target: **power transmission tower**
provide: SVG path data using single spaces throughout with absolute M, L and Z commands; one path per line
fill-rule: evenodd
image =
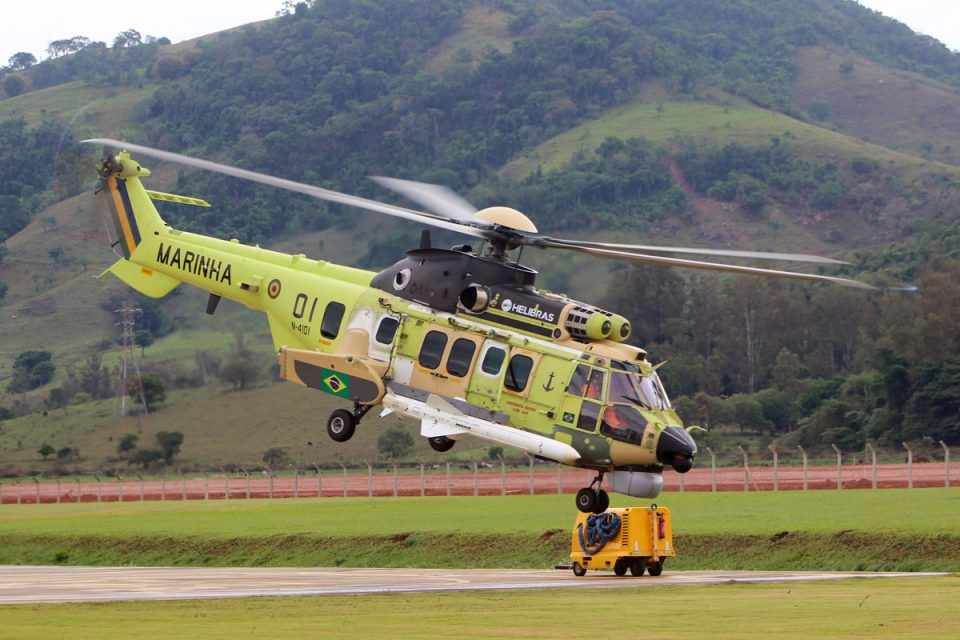
M 137 412 L 138 422 L 138 428 L 142 428 L 142 414 L 147 412 L 147 406 L 144 393 L 142 376 L 135 355 L 136 320 L 138 316 L 142 314 L 142 310 L 125 301 L 120 308 L 114 311 L 120 316 L 120 321 L 115 324 L 121 328 L 121 360 L 119 368 L 117 393 L 119 400 L 118 412 L 120 416 L 128 415 L 127 397 L 130 393 L 132 381 L 143 410 Z M 130 380 L 131 368 L 133 369 L 134 379 Z

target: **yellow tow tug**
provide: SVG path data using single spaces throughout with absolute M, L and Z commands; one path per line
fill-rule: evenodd
M 672 539 L 672 530 L 670 509 L 653 504 L 649 507 L 634 507 L 610 509 L 600 514 L 579 513 L 572 532 L 571 557 L 573 574 L 584 577 L 588 569 L 612 569 L 617 576 L 624 576 L 629 569 L 632 576 L 642 576 L 646 570 L 652 577 L 661 575 L 665 559 L 676 555 Z

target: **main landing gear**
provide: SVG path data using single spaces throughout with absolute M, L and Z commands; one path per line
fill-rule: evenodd
M 337 442 L 345 442 L 351 439 L 355 432 L 356 428 L 360 421 L 372 407 L 374 405 L 362 405 L 356 402 L 352 411 L 342 409 L 338 409 L 332 412 L 329 417 L 327 423 L 327 432 L 330 438 Z
M 446 436 L 437 436 L 428 438 L 428 442 L 432 449 L 441 453 L 449 451 L 455 445 L 456 441 Z
M 576 505 L 579 511 L 586 513 L 602 513 L 606 511 L 609 506 L 609 497 L 606 491 L 601 488 L 604 472 L 601 470 L 588 487 L 580 489 L 576 495 Z

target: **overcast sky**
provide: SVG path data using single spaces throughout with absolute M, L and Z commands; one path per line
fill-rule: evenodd
M 51 40 L 80 35 L 111 43 L 114 35 L 132 27 L 145 35 L 165 36 L 176 42 L 219 30 L 271 17 L 282 4 L 282 0 L 150 0 L 110 5 L 71 0 L 30 0 L 3 3 L 0 30 L 0 65 L 17 51 L 28 51 L 40 58 Z M 904 22 L 916 31 L 936 37 L 955 50 L 960 50 L 960 0 L 860 0 L 863 4 Z

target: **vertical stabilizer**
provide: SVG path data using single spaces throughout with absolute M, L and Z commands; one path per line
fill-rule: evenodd
M 100 171 L 103 181 L 101 196 L 106 199 L 116 233 L 115 245 L 119 248 L 125 259 L 132 260 L 138 248 L 145 237 L 163 228 L 164 223 L 147 192 L 140 181 L 141 177 L 149 176 L 150 172 L 133 159 L 125 152 L 121 152 L 104 161 Z

